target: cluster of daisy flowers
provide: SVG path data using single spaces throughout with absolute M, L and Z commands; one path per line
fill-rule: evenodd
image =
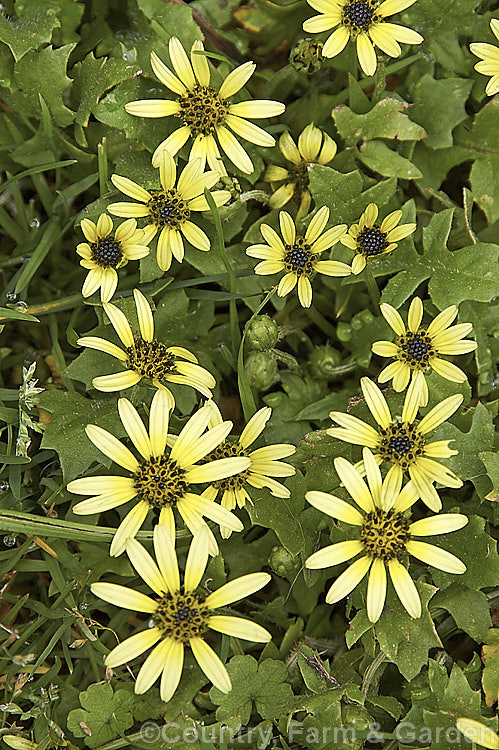
M 239 139 L 264 147 L 274 146 L 275 138 L 250 120 L 277 117 L 286 109 L 280 102 L 245 98 L 244 89 L 257 67 L 248 61 L 225 75 L 214 76 L 202 43 L 196 40 L 188 54 L 175 36 L 169 41 L 170 68 L 153 51 L 150 66 L 172 98 L 129 102 L 125 110 L 135 117 L 177 119 L 178 125 L 156 148 L 151 159 L 158 176 L 154 187 L 140 185 L 124 175 L 112 174 L 111 183 L 127 200 L 110 203 L 95 223 L 86 217 L 80 224 L 85 240 L 76 247 L 87 275 L 81 291 L 85 298 L 99 291 L 110 337 L 83 335 L 77 344 L 105 353 L 119 362 L 119 371 L 96 374 L 91 383 L 96 390 L 116 393 L 141 383 L 154 390 L 144 416 L 127 397 L 118 398 L 118 413 L 127 436 L 124 442 L 97 425 L 87 425 L 86 436 L 116 469 L 101 475 L 90 474 L 68 483 L 68 491 L 85 497 L 72 508 L 78 516 L 114 511 L 121 519 L 110 546 L 110 556 L 126 554 L 152 595 L 107 582 L 93 583 L 92 592 L 108 603 L 149 616 L 149 625 L 117 645 L 106 657 L 106 665 L 113 669 L 150 651 L 137 676 L 135 691 L 142 694 L 159 679 L 162 700 L 169 701 L 180 683 L 186 646 L 208 679 L 225 693 L 232 688 L 227 669 L 204 637 L 211 630 L 254 643 L 266 643 L 272 636 L 260 624 L 225 613 L 224 607 L 259 591 L 271 580 L 267 573 L 251 573 L 211 591 L 204 575 L 209 556 L 219 554 L 218 533 L 222 540 L 245 528 L 238 511 L 251 501 L 251 491 L 267 488 L 277 502 L 291 493 L 280 480 L 296 473 L 286 461 L 297 449 L 288 443 L 260 445 L 272 409 L 264 407 L 256 411 L 237 438 L 230 437 L 232 422 L 224 419 L 212 396 L 217 381 L 189 349 L 157 338 L 152 305 L 139 289 L 132 290 L 138 327 L 134 327 L 118 304 L 111 302 L 118 286 L 118 271 L 129 262 L 146 258 L 155 239 L 157 267 L 164 272 L 183 260 L 186 242 L 202 252 L 210 251 L 210 239 L 198 223 L 199 213 L 227 205 L 232 194 L 222 186 L 229 167 L 251 175 L 254 165 Z M 354 527 L 353 538 L 320 549 L 306 560 L 307 568 L 326 568 L 349 562 L 325 594 L 331 605 L 345 597 L 368 575 L 366 604 L 369 620 L 376 622 L 385 608 L 388 571 L 394 590 L 411 618 L 421 617 L 420 595 L 408 569 L 408 556 L 457 575 L 466 570 L 459 558 L 419 538 L 457 531 L 467 523 L 466 515 L 444 512 L 436 485 L 457 489 L 463 482 L 442 462 L 456 453 L 446 440 L 429 441 L 429 436 L 461 407 L 462 395 L 450 396 L 420 418 L 419 411 L 429 403 L 426 375 L 431 370 L 456 384 L 467 380 L 464 372 L 444 358 L 473 351 L 477 344 L 466 339 L 472 324 L 452 324 L 459 310 L 452 305 L 423 326 L 424 306 L 417 296 L 409 306 L 407 326 L 393 306 L 381 304 L 381 311 L 396 339 L 375 342 L 373 353 L 392 360 L 377 377 L 380 384 L 391 380 L 395 392 L 407 391 L 401 414 L 394 413 L 380 388 L 367 377 L 361 380 L 361 389 L 375 425 L 347 413 L 332 412 L 329 435 L 363 448 L 356 465 L 338 456 L 333 464 L 345 490 L 356 505 L 324 492 L 308 491 L 307 502 L 336 521 Z M 330 136 L 310 122 L 295 142 L 286 130 L 279 138 L 279 149 L 288 166 L 268 164 L 263 180 L 277 186 L 269 199 L 269 208 L 277 210 L 278 231 L 268 223 L 261 223 L 262 242 L 247 247 L 247 255 L 258 260 L 256 275 L 280 275 L 276 293 L 283 298 L 296 288 L 301 306 L 311 307 L 315 274 L 340 277 L 361 274 L 368 264 L 390 253 L 417 228 L 414 223 L 401 224 L 400 209 L 379 218 L 379 207 L 371 203 L 353 225 L 335 224 L 326 205 L 313 207 L 308 175 L 315 164 L 328 165 L 338 149 Z M 410 6 L 416 0 L 307 0 L 320 14 L 304 22 L 304 29 L 315 34 L 333 30 L 323 47 L 323 57 L 335 57 L 353 39 L 363 73 L 373 76 L 377 63 L 375 46 L 393 58 L 401 54 L 399 42 L 416 45 L 423 41 L 419 33 L 385 20 Z M 169 383 L 195 389 L 205 400 L 174 435 L 169 429 L 175 402 Z M 486 93 L 499 90 L 495 48 L 476 43 L 471 50 L 483 59 L 476 69 L 493 76 Z M 182 578 L 175 549 L 179 534 L 192 536 Z M 153 527 L 154 559 L 135 537 L 143 526 Z M 338 242 L 354 254 L 349 264 L 330 257 Z M 420 499 L 435 515 L 411 520 L 412 508 Z M 295 201 L 299 204 L 295 218 L 283 207 Z M 180 169 L 175 157 L 188 152 L 188 162 Z M 115 225 L 111 216 L 124 220 Z
M 393 588 L 408 614 L 413 618 L 420 618 L 422 610 L 418 591 L 406 564 L 409 555 L 435 568 L 454 574 L 463 574 L 466 570 L 464 563 L 451 553 L 418 538 L 454 532 L 464 527 L 469 519 L 461 513 L 440 513 L 442 502 L 436 485 L 451 488 L 461 488 L 462 480 L 442 462 L 458 453 L 450 447 L 451 440 L 429 440 L 433 432 L 456 412 L 464 401 L 461 394 L 452 395 L 437 404 L 419 419 L 420 408 L 428 405 L 429 391 L 425 376 L 431 370 L 452 382 L 461 383 L 468 379 L 462 370 L 440 356 L 468 353 L 476 350 L 476 342 L 463 339 L 473 329 L 470 323 L 451 325 L 459 312 L 455 305 L 444 309 L 426 326 L 422 327 L 424 309 L 420 297 L 415 297 L 409 307 L 407 329 L 399 313 L 391 305 L 381 304 L 381 312 L 396 335 L 395 341 L 378 341 L 372 345 L 373 353 L 394 359 L 378 376 L 378 382 L 392 381 L 394 391 L 406 391 L 401 413 L 394 413 L 379 386 L 367 377 L 361 379 L 361 390 L 374 425 L 348 413 L 334 411 L 329 414 L 335 425 L 326 431 L 329 436 L 362 447 L 362 458 L 355 465 L 340 456 L 333 461 L 342 486 L 357 506 L 329 493 L 318 491 L 308 491 L 305 498 L 313 506 L 337 521 L 355 527 L 353 538 L 330 545 L 313 553 L 304 564 L 311 569 L 327 568 L 353 561 L 335 580 L 326 594 L 326 602 L 333 604 L 351 593 L 369 573 L 366 597 L 367 616 L 373 624 L 378 621 L 385 607 L 388 571 Z M 412 508 L 420 499 L 436 515 L 411 520 Z

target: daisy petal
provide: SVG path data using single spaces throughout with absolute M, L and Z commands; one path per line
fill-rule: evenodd
M 389 573 L 395 590 L 402 604 L 410 616 L 416 619 L 421 616 L 421 603 L 417 589 L 413 581 L 406 568 L 397 560 L 393 559 L 388 562 Z
M 407 552 L 426 563 L 443 571 L 455 574 L 463 574 L 466 570 L 466 566 L 461 560 L 451 553 L 447 551 L 425 542 L 410 540 L 406 546 Z
M 330 588 L 326 596 L 326 603 L 333 604 L 345 597 L 356 587 L 365 576 L 369 569 L 371 564 L 371 559 L 366 556 L 353 562 L 336 580 Z
M 221 660 L 213 650 L 202 638 L 197 637 L 189 639 L 189 643 L 192 650 L 193 654 L 201 669 L 209 680 L 223 693 L 228 693 L 232 689 L 232 685 L 226 669 Z

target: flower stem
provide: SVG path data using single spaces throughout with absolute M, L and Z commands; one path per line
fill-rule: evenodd
M 375 75 L 375 85 L 373 94 L 372 99 L 373 105 L 380 101 L 386 88 L 386 66 L 384 58 L 380 55 L 378 59 L 377 67 Z
M 368 290 L 374 310 L 374 314 L 377 315 L 379 314 L 380 294 L 379 288 L 369 263 L 367 263 L 365 269 L 364 268 L 365 279 Z

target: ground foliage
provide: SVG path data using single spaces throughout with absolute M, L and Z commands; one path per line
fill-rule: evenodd
M 296 59 L 296 44 L 306 36 L 300 24 L 313 13 L 305 1 L 194 0 L 189 6 L 157 0 L 5 0 L 0 16 L 0 164 L 5 173 L 0 203 L 3 331 L 1 349 L 0 611 L 0 744 L 21 748 L 82 747 L 114 749 L 153 746 L 139 730 L 145 721 L 172 722 L 184 730 L 212 724 L 213 738 L 172 745 L 206 749 L 231 744 L 220 728 L 240 733 L 237 746 L 288 748 L 290 725 L 298 747 L 317 748 L 380 746 L 392 749 L 404 744 L 396 724 L 409 721 L 407 744 L 443 750 L 468 746 L 462 735 L 445 735 L 462 715 L 495 729 L 499 672 L 497 536 L 499 473 L 493 426 L 497 411 L 497 266 L 499 226 L 499 97 L 485 97 L 486 78 L 475 72 L 469 42 L 492 41 L 488 22 L 499 14 L 496 0 L 420 0 L 401 14 L 403 22 L 426 37 L 423 46 L 404 49 L 401 58 L 386 61 L 386 86 L 360 73 L 351 46 L 308 76 Z M 386 361 L 372 354 L 372 343 L 392 336 L 371 297 L 363 274 L 345 278 L 315 277 L 312 308 L 302 309 L 294 295 L 266 297 L 276 278 L 256 275 L 244 249 L 259 240 L 262 220 L 277 228 L 279 212 L 268 210 L 269 183 L 263 180 L 266 164 L 284 164 L 279 148 L 248 147 L 255 169 L 252 175 L 231 171 L 232 202 L 220 209 L 222 244 L 213 212 L 204 212 L 199 223 L 212 241 L 209 254 L 187 247 L 186 260 L 163 274 L 151 255 L 122 269 L 116 303 L 133 320 L 132 288 L 139 287 L 153 304 L 157 338 L 189 348 L 216 378 L 215 399 L 238 433 L 257 406 L 273 407 L 265 441 L 294 443 L 296 475 L 286 481 L 291 497 L 278 500 L 265 490 L 251 490 L 252 504 L 238 512 L 246 530 L 223 541 L 207 572 L 214 583 L 264 569 L 272 573 L 272 584 L 242 604 L 245 613 L 272 631 L 273 641 L 264 647 L 224 636 L 220 648 L 234 687 L 228 695 L 212 687 L 190 657 L 177 694 L 165 705 L 155 686 L 144 696 L 133 693 L 135 667 L 104 671 L 104 655 L 143 623 L 140 617 L 104 604 L 90 593 L 89 584 L 102 578 L 134 587 L 140 585 L 126 556 L 110 558 L 107 550 L 122 509 L 82 518 L 71 513 L 75 498 L 65 485 L 105 460 L 83 431 L 90 421 L 124 438 L 116 407 L 118 394 L 94 391 L 91 378 L 114 370 L 109 355 L 76 346 L 83 332 L 110 336 L 97 295 L 84 300 L 80 292 L 84 276 L 75 251 L 82 218 L 96 219 L 109 203 L 121 199 L 108 177 L 123 173 L 146 188 L 155 182 L 150 155 L 168 131 L 168 120 L 133 117 L 124 112 L 127 101 L 166 95 L 149 67 L 151 50 L 167 61 L 169 38 L 175 33 L 187 49 L 204 35 L 206 48 L 224 58 L 225 71 L 248 58 L 257 61 L 258 71 L 247 87 L 249 97 L 277 99 L 288 105 L 285 114 L 266 125 L 276 139 L 286 128 L 296 138 L 311 119 L 335 140 L 339 149 L 331 163 L 311 168 L 310 190 L 315 207 L 328 206 L 333 224 L 356 222 L 370 201 L 379 204 L 381 216 L 401 207 L 404 222 L 417 222 L 417 230 L 371 267 L 382 298 L 406 315 L 411 297 L 421 296 L 428 320 L 450 304 L 460 305 L 459 322 L 471 321 L 478 349 L 457 359 L 470 381 L 459 385 L 429 375 L 429 408 L 453 393 L 463 393 L 463 406 L 436 433 L 460 452 L 446 463 L 465 482 L 460 489 L 440 489 L 444 511 L 460 511 L 471 518 L 465 530 L 431 540 L 463 559 L 468 569 L 460 578 L 413 561 L 411 570 L 424 606 L 421 619 L 411 619 L 389 587 L 385 610 L 375 626 L 366 618 L 366 583 L 333 607 L 323 602 L 326 583 L 342 569 L 306 570 L 303 561 L 320 546 L 348 538 L 348 525 L 335 523 L 304 501 L 307 489 L 342 493 L 332 460 L 340 455 L 357 461 L 360 450 L 326 435 L 331 409 L 369 418 L 358 387 L 362 375 L 375 379 Z M 278 339 L 268 344 L 248 335 L 248 323 L 263 312 L 278 324 Z M 195 390 L 176 387 L 175 429 L 180 428 L 199 401 Z M 357 739 L 321 740 L 323 728 L 354 727 Z M 141 385 L 126 394 L 146 414 L 153 390 Z M 352 252 L 337 244 L 333 257 L 350 262 Z M 151 525 L 138 535 L 149 546 Z M 388 390 L 389 403 L 401 405 L 400 397 Z M 155 747 L 172 746 L 158 737 Z

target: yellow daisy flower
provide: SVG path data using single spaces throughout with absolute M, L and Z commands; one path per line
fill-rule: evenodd
M 196 40 L 191 48 L 190 61 L 178 38 L 172 37 L 169 42 L 170 59 L 176 75 L 165 65 L 155 53 L 151 52 L 151 66 L 158 79 L 178 97 L 176 101 L 159 99 L 135 101 L 125 105 L 126 112 L 133 115 L 152 118 L 171 116 L 179 117 L 182 124 L 157 147 L 153 155 L 153 165 L 158 167 L 160 154 L 165 148 L 174 156 L 190 138 L 194 138 L 189 159 L 201 158 L 203 171 L 207 160 L 210 168 L 223 174 L 227 174 L 216 140 L 230 161 L 242 172 L 250 174 L 254 171 L 252 161 L 233 133 L 260 146 L 268 147 L 275 145 L 275 139 L 264 130 L 245 119 L 247 117 L 256 119 L 276 116 L 284 113 L 285 105 L 279 102 L 268 100 L 256 100 L 231 103 L 229 99 L 243 88 L 256 69 L 254 62 L 246 62 L 229 73 L 217 91 L 211 84 L 210 70 L 202 42 Z
M 146 190 L 128 178 L 113 174 L 111 180 L 116 188 L 140 203 L 118 202 L 108 205 L 108 211 L 113 215 L 125 217 L 145 218 L 147 223 L 145 231 L 149 242 L 160 232 L 157 245 L 157 262 L 160 269 L 166 271 L 170 268 L 173 256 L 178 262 L 182 262 L 184 255 L 183 237 L 196 248 L 203 251 L 210 251 L 210 239 L 191 219 L 192 212 L 210 210 L 204 194 L 204 188 L 211 190 L 219 179 L 219 173 L 213 171 L 203 172 L 203 166 L 200 159 L 191 160 L 182 171 L 177 180 L 177 171 L 173 156 L 164 149 L 158 157 L 161 190 Z M 221 206 L 227 203 L 230 198 L 230 192 L 226 190 L 216 190 L 211 193 L 216 205 Z
M 377 60 L 374 45 L 391 57 L 397 58 L 401 53 L 399 42 L 410 44 L 419 44 L 425 40 L 419 33 L 411 29 L 385 21 L 386 17 L 402 11 L 412 5 L 417 0 L 385 0 L 381 3 L 377 0 L 307 0 L 310 6 L 322 14 L 308 19 L 303 24 L 303 29 L 308 32 L 319 33 L 338 27 L 328 38 L 322 50 L 323 57 L 332 58 L 342 52 L 349 40 L 355 40 L 358 60 L 362 69 L 366 76 L 372 76 L 376 72 Z
M 492 96 L 499 91 L 499 48 L 489 43 L 471 43 L 470 48 L 471 52 L 478 57 L 483 58 L 473 67 L 480 73 L 491 77 L 487 84 L 485 91 L 488 96 Z M 490 26 L 495 37 L 499 42 L 499 19 L 490 19 Z
M 397 210 L 389 214 L 379 225 L 377 221 L 379 209 L 376 204 L 370 203 L 360 218 L 358 223 L 351 225 L 347 233 L 340 238 L 340 242 L 345 246 L 355 251 L 356 255 L 352 263 L 352 274 L 359 275 L 365 267 L 368 260 L 376 260 L 379 256 L 392 252 L 397 246 L 397 242 L 412 234 L 416 228 L 416 224 L 410 223 L 398 226 L 403 211 Z
M 300 206 L 296 218 L 297 222 L 309 213 L 311 202 L 311 195 L 309 189 L 309 173 L 314 164 L 327 165 L 334 157 L 337 150 L 336 143 L 329 135 L 310 123 L 302 132 L 299 137 L 297 146 L 287 130 L 282 134 L 279 140 L 279 148 L 286 160 L 290 162 L 292 166 L 288 169 L 272 164 L 268 166 L 264 178 L 268 182 L 288 181 L 280 187 L 270 196 L 269 205 L 272 209 L 281 208 L 291 200 L 296 192 L 300 197 Z
M 339 241 L 346 230 L 346 225 L 339 225 L 324 231 L 329 218 L 329 208 L 323 206 L 313 217 L 304 235 L 296 237 L 296 224 L 286 211 L 279 212 L 279 221 L 284 243 L 275 230 L 264 222 L 261 226 L 261 233 L 267 244 L 255 244 L 247 248 L 246 253 L 252 257 L 263 259 L 255 268 L 255 273 L 261 275 L 273 274 L 285 271 L 285 275 L 281 279 L 276 292 L 280 296 L 287 296 L 298 284 L 298 296 L 302 307 L 310 307 L 312 300 L 312 286 L 309 278 L 317 272 L 330 276 L 348 276 L 351 272 L 350 266 L 342 262 L 329 260 L 318 260 L 319 256 Z
M 334 459 L 334 466 L 345 488 L 362 512 L 343 500 L 327 493 L 316 491 L 307 492 L 305 496 L 308 502 L 323 513 L 358 528 L 358 538 L 333 544 L 313 553 L 305 562 L 306 568 L 319 569 L 337 565 L 360 555 L 334 582 L 327 592 L 326 602 L 332 604 L 346 597 L 370 571 L 367 589 L 367 614 L 371 622 L 377 622 L 384 608 L 387 582 L 387 568 L 397 595 L 411 618 L 421 617 L 421 603 L 416 586 L 402 561 L 406 553 L 438 569 L 455 574 L 463 574 L 467 568 L 461 560 L 449 552 L 415 538 L 449 533 L 462 528 L 469 522 L 465 515 L 455 513 L 441 514 L 410 523 L 404 514 L 418 496 L 410 481 L 401 491 L 402 477 L 382 479 L 375 457 L 367 447 L 362 453 L 367 476 L 367 485 L 353 465 L 343 457 Z
M 438 356 L 464 354 L 475 350 L 477 346 L 476 341 L 462 341 L 463 337 L 471 332 L 473 324 L 467 323 L 451 326 L 458 313 L 458 308 L 454 305 L 448 307 L 438 314 L 428 327 L 420 328 L 423 315 L 423 303 L 419 297 L 415 297 L 411 302 L 408 313 L 408 332 L 400 315 L 394 307 L 384 303 L 380 305 L 382 314 L 397 336 L 396 342 L 378 341 L 372 345 L 372 351 L 379 356 L 395 358 L 395 361 L 384 368 L 378 377 L 378 381 L 383 383 L 393 379 L 393 388 L 399 392 L 404 391 L 410 380 L 419 372 L 425 373 L 430 368 L 443 377 L 453 382 L 462 383 L 467 380 L 467 376 L 460 368 Z M 428 389 L 425 377 L 418 379 L 421 385 L 420 406 L 426 406 L 428 402 Z
M 93 444 L 106 456 L 128 472 L 131 476 L 89 476 L 70 482 L 67 487 L 69 492 L 93 496 L 73 506 L 72 510 L 78 516 L 99 513 L 122 505 L 137 497 L 138 501 L 122 521 L 113 539 L 110 550 L 111 556 L 118 556 L 124 551 L 127 539 L 135 536 L 151 509 L 159 512 L 159 524 L 165 527 L 173 543 L 175 536 L 175 509 L 193 535 L 201 525 L 208 528 L 211 554 L 217 554 L 217 544 L 211 531 L 203 520 L 204 516 L 235 531 L 241 531 L 244 525 L 231 512 L 195 493 L 193 485 L 213 482 L 246 470 L 251 461 L 243 456 L 200 462 L 214 450 L 229 433 L 233 422 L 226 421 L 205 432 L 212 413 L 208 406 L 201 407 L 186 423 L 170 450 L 168 443 L 169 412 L 172 406 L 166 393 L 158 389 L 151 403 L 148 431 L 132 403 L 124 398 L 119 399 L 118 407 L 120 418 L 129 437 L 139 454 L 139 459 L 112 434 L 97 425 L 87 425 L 86 434 Z
M 477 744 L 490 750 L 499 750 L 499 736 L 490 728 L 475 720 L 462 717 L 456 719 L 457 728 L 469 741 Z
M 259 489 L 266 486 L 274 497 L 285 498 L 290 497 L 290 491 L 283 485 L 271 477 L 293 476 L 296 472 L 294 467 L 278 460 L 295 454 L 296 446 L 289 444 L 272 444 L 249 452 L 249 447 L 260 437 L 272 412 L 271 408 L 263 407 L 252 416 L 236 442 L 225 440 L 210 454 L 210 460 L 226 458 L 233 456 L 246 456 L 250 461 L 250 466 L 245 470 L 228 478 L 212 483 L 202 494 L 213 502 L 222 491 L 221 505 L 229 510 L 243 506 L 252 499 L 243 485 L 246 484 Z M 221 413 L 216 405 L 211 400 L 208 404 L 212 411 L 209 426 L 214 427 L 223 422 Z M 222 537 L 227 538 L 232 533 L 230 528 L 221 527 Z
M 130 219 L 118 225 L 114 234 L 114 238 L 110 236 L 113 230 L 113 222 L 107 214 L 100 214 L 97 224 L 85 217 L 81 222 L 81 229 L 87 241 L 78 244 L 76 250 L 82 259 L 80 263 L 82 267 L 89 270 L 82 288 L 82 294 L 85 298 L 90 296 L 100 288 L 101 302 L 109 302 L 113 296 L 118 283 L 117 269 L 127 264 L 129 260 L 138 260 L 149 255 L 149 249 L 147 245 L 150 240 L 141 229 L 137 229 L 136 220 Z
M 95 389 L 106 392 L 119 391 L 135 385 L 144 378 L 150 380 L 155 387 L 165 390 L 173 409 L 174 399 L 170 390 L 164 385 L 164 381 L 193 387 L 209 399 L 212 395 L 210 389 L 216 386 L 215 378 L 204 368 L 199 365 L 196 356 L 182 346 L 168 346 L 154 337 L 154 322 L 151 308 L 145 296 L 137 288 L 133 291 L 140 331 L 140 335 L 133 332 L 125 315 L 120 309 L 111 303 L 104 303 L 104 309 L 123 345 L 124 349 L 105 339 L 94 336 L 83 336 L 76 341 L 79 345 L 101 351 L 116 358 L 125 365 L 126 369 L 118 373 L 93 378 L 92 383 Z
M 331 436 L 353 444 L 365 446 L 375 451 L 375 459 L 380 465 L 384 460 L 391 465 L 387 476 L 401 478 L 404 472 L 408 473 L 421 498 L 430 509 L 437 512 L 441 507 L 441 501 L 433 484 L 437 482 L 444 486 L 456 488 L 461 487 L 463 483 L 453 472 L 433 459 L 448 458 L 458 452 L 449 448 L 450 440 L 427 442 L 427 435 L 434 430 L 456 412 L 463 400 L 463 396 L 459 394 L 448 397 L 431 409 L 420 421 L 416 421 L 419 405 L 419 397 L 421 386 L 419 380 L 424 376 L 417 372 L 408 389 L 400 417 L 393 418 L 389 407 L 383 394 L 375 383 L 366 377 L 361 379 L 361 388 L 368 407 L 377 423 L 378 430 L 353 415 L 335 411 L 330 413 L 331 419 L 341 426 L 331 428 L 325 431 Z
M 181 679 L 185 647 L 189 646 L 197 662 L 209 681 L 225 693 L 231 690 L 231 682 L 226 669 L 220 658 L 202 637 L 210 630 L 257 643 L 266 643 L 271 640 L 271 634 L 261 626 L 245 618 L 226 615 L 220 609 L 259 590 L 271 580 L 270 575 L 264 572 L 248 574 L 234 579 L 207 595 L 206 585 L 200 589 L 208 559 L 208 535 L 202 530 L 196 534 L 190 545 L 182 585 L 174 544 L 164 527 L 157 525 L 154 530 L 154 542 L 155 560 L 137 540 L 128 540 L 126 550 L 131 562 L 138 574 L 154 593 L 153 597 L 120 585 L 102 582 L 92 584 L 91 589 L 96 596 L 116 606 L 149 615 L 152 626 L 133 635 L 114 648 L 105 659 L 106 667 L 114 668 L 132 660 L 153 648 L 139 670 L 134 689 L 137 694 L 145 693 L 161 675 L 160 690 L 161 699 L 166 702 L 172 698 Z

